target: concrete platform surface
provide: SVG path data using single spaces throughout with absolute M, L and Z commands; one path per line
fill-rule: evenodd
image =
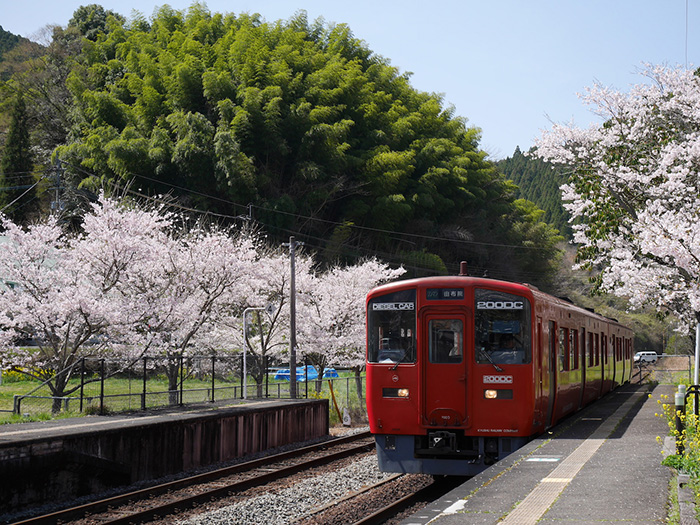
M 400 525 L 489 525 L 494 524 L 513 525 L 542 524 L 595 525 L 610 523 L 627 523 L 639 525 L 666 523 L 669 483 L 673 473 L 671 469 L 661 465 L 663 444 L 656 439 L 668 435 L 668 427 L 665 417 L 655 416 L 663 411 L 658 402 L 665 395 L 664 403 L 673 403 L 673 386 L 625 385 L 578 413 L 562 422 L 550 431 L 458 487 L 444 497 L 403 521 Z

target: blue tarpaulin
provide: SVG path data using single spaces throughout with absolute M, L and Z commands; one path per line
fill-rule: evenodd
M 297 367 L 296 372 L 297 381 L 304 382 L 308 375 L 308 380 L 314 380 L 318 379 L 318 373 L 316 369 L 313 365 L 307 365 L 307 376 L 304 372 L 304 367 Z M 290 373 L 289 369 L 280 369 L 275 373 L 274 380 L 283 380 L 290 381 Z M 337 371 L 333 368 L 326 368 L 324 371 L 323 378 L 335 378 L 339 377 Z

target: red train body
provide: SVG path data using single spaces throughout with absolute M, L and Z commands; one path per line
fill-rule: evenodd
M 380 469 L 390 472 L 427 473 L 437 475 L 474 475 L 555 424 L 559 420 L 630 380 L 633 362 L 633 333 L 619 323 L 523 284 L 461 276 L 423 278 L 397 282 L 376 288 L 367 295 L 367 401 L 370 430 L 375 435 Z

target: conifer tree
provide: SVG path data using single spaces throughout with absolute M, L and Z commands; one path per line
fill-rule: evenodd
M 15 221 L 22 222 L 27 218 L 31 211 L 29 204 L 36 196 L 36 191 L 33 187 L 36 182 L 32 173 L 33 165 L 28 120 L 25 102 L 20 92 L 16 98 L 4 148 L 0 162 L 0 210 L 12 217 Z

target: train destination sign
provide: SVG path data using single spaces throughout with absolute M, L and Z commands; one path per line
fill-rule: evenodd
M 426 300 L 464 300 L 464 288 L 428 288 L 426 292 Z

